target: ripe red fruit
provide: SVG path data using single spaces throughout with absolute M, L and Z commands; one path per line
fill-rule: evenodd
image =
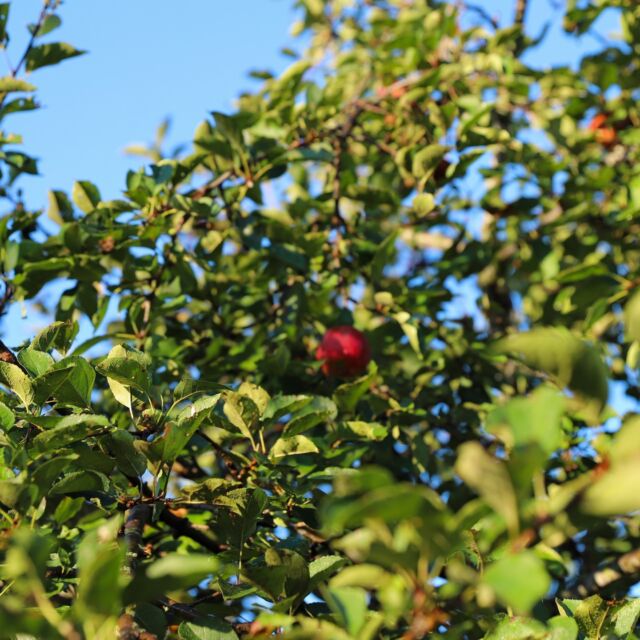
M 371 352 L 369 344 L 363 333 L 350 326 L 339 326 L 328 329 L 324 336 L 321 343 L 316 352 L 316 360 L 323 360 L 322 370 L 327 376 L 344 377 L 356 376 L 364 371 L 371 359 Z
M 617 142 L 617 133 L 616 128 L 609 123 L 609 116 L 604 113 L 597 113 L 588 124 L 588 129 L 594 133 L 596 141 L 604 146 L 611 146 Z
M 591 131 L 595 131 L 603 127 L 607 123 L 608 117 L 605 113 L 597 113 L 591 120 L 588 125 L 588 127 Z

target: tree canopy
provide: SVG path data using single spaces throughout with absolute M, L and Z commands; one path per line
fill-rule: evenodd
M 20 303 L 50 316 L 50 326 L 0 350 L 0 619 L 3 637 L 78 640 L 289 638 L 293 640 L 414 640 L 437 635 L 495 640 L 633 638 L 640 608 L 631 588 L 640 580 L 640 416 L 620 413 L 608 390 L 637 401 L 640 357 L 640 224 L 640 109 L 640 6 L 625 0 L 568 0 L 562 27 L 576 39 L 590 37 L 602 11 L 616 11 L 622 32 L 574 65 L 540 69 L 528 63 L 528 52 L 549 43 L 524 29 L 528 1 L 514 1 L 514 20 L 505 26 L 473 3 L 426 0 L 297 0 L 294 30 L 301 42 L 284 74 L 255 70 L 258 88 L 239 97 L 234 113 L 214 113 L 197 127 L 189 149 L 165 155 L 162 128 L 154 147 L 134 150 L 147 158 L 143 167 L 126 175 L 119 199 L 104 199 L 97 184 L 81 179 L 66 191 L 52 190 L 46 211 L 28 205 L 19 180 L 38 165 L 8 130 L 15 114 L 39 108 L 34 84 L 41 69 L 84 53 L 60 40 L 60 1 L 46 0 L 22 57 L 0 80 L 0 160 L 2 307 Z M 363 339 L 357 367 L 330 368 L 325 332 L 352 326 L 351 340 Z M 0 42 L 7 47 L 8 2 L 0 4 Z

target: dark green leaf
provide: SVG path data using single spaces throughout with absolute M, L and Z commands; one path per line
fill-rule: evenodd
M 54 65 L 66 59 L 84 54 L 86 51 L 78 50 L 69 44 L 60 42 L 61 43 L 52 43 L 36 46 L 31 48 L 27 56 L 26 65 L 28 71 L 32 71 L 45 66 Z

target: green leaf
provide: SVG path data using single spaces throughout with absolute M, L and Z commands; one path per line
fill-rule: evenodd
M 429 540 L 424 540 L 425 545 L 446 543 L 441 537 L 440 522 L 447 511 L 438 495 L 427 487 L 415 487 L 405 484 L 394 484 L 375 487 L 360 495 L 353 495 L 352 491 L 346 492 L 343 483 L 349 484 L 357 479 L 366 486 L 373 479 L 374 484 L 380 480 L 379 475 L 366 472 L 362 474 L 337 476 L 334 486 L 334 497 L 325 501 L 321 512 L 323 527 L 330 534 L 342 531 L 346 528 L 354 528 L 371 520 L 375 520 L 391 525 L 407 520 L 419 518 L 423 528 L 422 535 L 426 535 L 425 530 L 429 528 Z M 402 500 L 398 499 L 398 494 L 402 494 Z M 352 489 L 360 489 L 357 484 Z
M 230 431 L 236 431 L 240 433 L 250 441 L 253 448 L 255 447 L 252 430 L 255 421 L 257 421 L 259 412 L 258 408 L 252 400 L 237 393 L 233 392 L 227 392 L 220 395 L 219 399 L 215 404 L 214 416 L 219 426 Z
M 640 289 L 631 296 L 624 308 L 624 318 L 625 334 L 628 341 L 640 341 Z
M 91 396 L 94 388 L 95 378 L 95 371 L 91 365 L 83 358 L 76 356 L 71 356 L 63 359 L 56 363 L 55 368 L 60 368 L 71 366 L 72 368 L 69 376 L 56 391 L 57 402 L 72 405 L 76 407 L 91 408 Z
M 134 578 L 125 589 L 124 601 L 128 603 L 147 602 L 163 596 L 170 591 L 190 588 L 195 586 L 204 580 L 217 574 L 221 567 L 219 561 L 210 555 L 195 553 L 184 554 L 180 553 L 169 553 L 161 558 L 141 568 Z
M 55 427 L 46 430 L 36 436 L 33 440 L 32 445 L 35 451 L 42 453 L 66 447 L 70 444 L 104 432 L 109 428 L 109 421 L 105 416 L 101 416 L 88 414 L 79 414 L 75 415 L 66 416 L 58 421 Z
M 577 640 L 579 631 L 578 626 L 574 619 L 560 616 L 554 616 L 547 621 L 551 632 L 551 636 L 550 640 Z
M 5 385 L 15 393 L 19 397 L 25 408 L 28 408 L 33 401 L 34 397 L 34 390 L 31 381 L 27 375 L 16 365 L 2 361 L 0 361 L 0 382 Z
M 640 482 L 640 456 L 636 456 L 636 458 L 613 466 L 586 488 L 580 502 L 580 507 L 583 512 L 595 516 L 606 517 L 631 513 L 640 509 L 640 493 L 637 489 Z
M 509 473 L 504 463 L 487 453 L 478 442 L 467 442 L 459 447 L 458 456 L 455 467 L 456 473 L 498 513 L 502 515 L 511 533 L 515 534 L 519 527 L 517 500 Z
M 67 271 L 74 266 L 73 258 L 61 257 L 59 258 L 50 258 L 45 260 L 41 260 L 28 263 L 24 266 L 23 270 L 25 273 L 58 272 L 62 273 Z
M 264 554 L 264 559 L 251 563 L 245 567 L 244 574 L 249 580 L 264 590 L 272 600 L 276 601 L 282 597 L 300 600 L 306 595 L 309 582 L 309 569 L 303 557 L 294 550 L 270 548 Z
M 376 283 L 380 281 L 384 273 L 384 268 L 395 260 L 396 254 L 396 247 L 397 233 L 392 233 L 387 236 L 380 244 L 375 253 L 371 265 L 371 274 L 372 280 Z
M 377 377 L 377 367 L 373 366 L 373 370 L 368 374 L 353 381 L 342 384 L 335 390 L 334 395 L 335 402 L 339 409 L 344 412 L 354 412 L 359 401 L 367 392 Z
M 229 624 L 221 620 L 213 619 L 210 617 L 204 618 L 204 617 L 194 622 L 182 622 L 178 629 L 178 637 L 182 640 L 238 640 L 238 636 Z
M 238 486 L 237 482 L 220 478 L 207 478 L 209 479 L 182 488 L 181 493 L 185 497 L 187 501 L 212 503 L 221 495 Z
M 631 636 L 636 629 L 640 616 L 640 597 L 633 599 L 629 599 L 625 602 L 615 604 L 608 616 L 607 628 L 618 638 L 627 638 Z
M 502 603 L 513 608 L 517 613 L 528 613 L 533 607 L 547 592 L 551 584 L 551 580 L 545 568 L 543 561 L 532 551 L 524 551 L 517 554 L 509 554 L 502 557 L 487 568 L 483 577 L 483 582 L 491 587 Z
M 9 76 L 0 78 L 0 93 L 21 92 L 32 92 L 36 90 L 36 87 L 32 84 L 20 79 Z
M 72 220 L 74 211 L 72 205 L 67 196 L 64 192 L 57 190 L 48 191 L 48 217 L 57 223 L 61 225 Z
M 37 376 L 41 375 L 47 371 L 53 366 L 55 361 L 51 355 L 45 352 L 29 348 L 21 351 L 17 354 L 17 358 L 22 365 L 28 370 L 31 375 Z
M 443 145 L 435 144 L 424 147 L 416 152 L 413 158 L 412 168 L 412 172 L 415 177 L 423 182 L 429 179 L 449 149 Z
M 33 380 L 34 396 L 34 402 L 39 405 L 43 404 L 48 400 L 57 394 L 58 389 L 68 380 L 74 368 L 75 364 L 69 364 L 60 368 L 55 368 L 39 376 Z
M 583 512 L 596 516 L 605 517 L 630 513 L 640 509 L 640 496 L 636 489 L 637 483 L 640 479 L 640 417 L 634 416 L 626 420 L 621 429 L 615 435 L 609 451 L 608 460 L 608 468 L 599 473 L 584 490 L 580 503 L 580 507 Z
M 165 420 L 163 432 L 153 440 L 150 444 L 138 442 L 137 446 L 142 448 L 145 453 L 151 460 L 165 462 L 173 462 L 196 432 L 202 423 L 209 415 L 218 402 L 219 396 L 206 396 L 199 399 L 193 404 L 186 407 L 173 419 Z
M 433 195 L 428 193 L 420 193 L 415 197 L 413 201 L 412 206 L 418 216 L 421 217 L 427 216 L 428 214 L 432 212 L 435 207 L 435 199 Z
M 552 389 L 541 387 L 533 392 L 528 398 L 518 398 L 512 399 L 506 404 L 493 410 L 487 417 L 487 430 L 498 436 L 510 447 L 527 445 L 533 443 L 539 445 L 542 451 L 548 456 L 558 449 L 563 441 L 563 434 L 561 424 L 565 403 L 563 397 Z
M 26 574 L 35 574 L 38 579 L 43 579 L 53 545 L 53 539 L 41 532 L 36 532 L 24 526 L 15 531 L 11 537 L 10 544 L 6 558 L 6 563 L 2 570 L 7 579 L 17 579 Z
M 376 590 L 382 585 L 388 582 L 391 576 L 386 570 L 377 565 L 364 563 L 350 566 L 345 568 L 331 580 L 330 585 L 332 588 L 337 587 L 361 587 L 370 590 Z
M 143 353 L 127 346 L 117 345 L 109 352 L 109 355 L 96 366 L 96 370 L 109 379 L 128 387 L 132 387 L 139 390 L 148 392 L 150 388 L 150 382 L 148 369 L 150 364 L 150 359 Z M 118 398 L 121 403 L 125 404 L 122 398 Z
M 231 389 L 227 386 L 214 382 L 204 380 L 194 379 L 186 377 L 180 380 L 180 381 L 176 386 L 173 393 L 174 401 L 177 401 L 188 398 L 197 393 L 219 393 L 223 391 L 230 391 Z
M 272 448 L 269 453 L 269 457 L 273 459 L 277 459 L 289 456 L 300 455 L 311 453 L 318 453 L 319 450 L 312 440 L 303 435 L 297 435 L 288 437 L 281 437 Z
M 52 495 L 82 495 L 90 497 L 108 494 L 110 490 L 110 484 L 108 478 L 100 472 L 86 470 L 88 471 L 75 471 L 66 475 L 52 486 L 48 492 Z
M 238 550 L 241 558 L 245 542 L 255 533 L 258 521 L 267 503 L 267 495 L 260 489 L 251 490 L 243 488 L 229 491 L 229 492 L 216 498 L 215 503 L 228 507 L 219 514 L 216 530 L 231 546 Z
M 614 466 L 620 463 L 629 462 L 635 460 L 637 461 L 640 456 L 640 416 L 635 415 L 629 418 L 625 421 L 620 429 L 614 436 L 609 452 L 609 457 L 610 461 Z
M 367 600 L 367 592 L 363 589 L 355 587 L 335 587 L 322 589 L 322 593 L 328 606 L 336 617 L 339 624 L 348 631 L 351 636 L 356 637 L 358 633 L 364 625 L 368 611 Z
M 294 412 L 291 418 L 286 425 L 284 431 L 287 438 L 294 436 L 309 430 L 319 424 L 333 420 L 337 415 L 337 408 L 334 402 L 327 398 L 318 396 L 314 396 L 310 402 Z
M 373 441 L 383 441 L 389 434 L 388 429 L 381 424 L 377 423 L 372 423 L 361 421 L 350 421 L 339 423 L 332 432 L 336 439 L 343 439 L 348 440 L 353 439 L 357 439 Z
M 243 382 L 239 387 L 237 391 L 241 396 L 245 396 L 251 399 L 259 409 L 260 415 L 263 415 L 271 399 L 269 394 L 263 388 L 248 382 Z
M 616 603 L 604 601 L 598 594 L 582 600 L 573 600 L 567 599 L 558 601 L 561 614 L 572 616 L 577 622 L 581 635 L 587 640 L 598 640 L 611 637 L 620 638 L 629 638 L 636 627 L 640 614 L 640 598 L 629 599 Z
M 276 420 L 286 414 L 293 413 L 312 401 L 312 397 L 303 395 L 279 395 L 270 399 L 261 419 L 266 420 Z
M 256 528 L 257 522 L 266 506 L 267 502 L 267 495 L 260 489 L 255 489 L 250 492 L 247 500 L 240 510 L 240 521 L 237 526 L 238 538 L 238 547 L 242 547 L 246 540 L 255 532 Z
M 107 434 L 102 440 L 102 442 L 106 448 L 115 459 L 118 469 L 127 476 L 141 476 L 145 471 L 147 467 L 147 463 L 145 457 L 137 451 L 134 445 L 136 439 L 129 433 L 121 429 L 117 429 Z
M 510 335 L 495 345 L 497 352 L 510 354 L 518 358 L 530 367 L 541 370 L 550 375 L 559 385 L 567 387 L 587 401 L 591 413 L 595 412 L 594 421 L 604 407 L 608 397 L 608 386 L 607 371 L 597 350 L 592 346 L 576 337 L 563 328 L 539 328 L 526 333 Z
M 499 621 L 484 637 L 485 640 L 550 640 L 548 631 L 544 624 L 538 620 L 521 617 L 510 617 L 504 616 Z
M 116 401 L 123 405 L 130 410 L 132 409 L 132 401 L 133 397 L 129 386 L 123 384 L 117 380 L 108 376 L 107 381 L 108 385 Z
M 66 353 L 78 333 L 79 328 L 77 322 L 55 322 L 39 332 L 31 343 L 29 348 L 36 350 L 47 352 L 52 349 L 56 349 L 62 353 Z
M 76 205 L 85 213 L 90 213 L 97 207 L 101 200 L 100 192 L 96 186 L 90 182 L 86 181 L 76 181 L 72 188 L 72 198 Z
M 28 492 L 28 486 L 19 480 L 15 479 L 8 479 L 4 480 L 0 480 L 0 502 L 5 505 L 11 508 L 14 508 L 19 505 L 21 498 Z
M 61 42 L 56 43 L 51 43 L 35 46 L 30 49 L 27 55 L 26 64 L 27 71 L 32 71 L 45 66 L 54 65 L 66 59 L 84 54 L 86 52 L 75 48 L 69 44 Z
M 417 327 L 411 317 L 409 313 L 404 311 L 394 314 L 393 318 L 398 322 L 408 340 L 411 347 L 418 357 L 422 358 L 422 351 Z
M 4 403 L 0 402 L 0 428 L 5 431 L 10 430 L 13 426 L 15 422 L 15 417 L 13 413 Z
M 0 4 L 0 44 L 4 46 L 4 45 L 8 39 L 7 32 L 7 26 L 9 15 L 10 6 L 10 2 L 4 2 Z
M 29 32 L 33 35 L 40 37 L 46 35 L 59 27 L 62 23 L 60 17 L 54 14 L 48 14 L 39 26 L 34 24 L 28 25 Z
M 319 584 L 327 580 L 348 563 L 344 557 L 337 555 L 330 555 L 328 556 L 320 556 L 316 558 L 309 564 L 310 590 L 313 590 Z
M 309 260 L 307 256 L 296 248 L 290 245 L 287 246 L 279 244 L 271 244 L 268 248 L 268 253 L 274 258 L 285 265 L 288 266 L 301 273 L 305 273 L 309 268 Z
M 102 616 L 116 616 L 122 608 L 121 598 L 122 584 L 122 568 L 125 558 L 125 547 L 117 544 L 117 534 L 121 524 L 121 518 L 117 517 L 102 525 L 99 532 L 95 530 L 86 535 L 82 541 L 78 550 L 78 564 L 79 574 L 77 598 L 73 606 L 74 611 L 80 619 L 86 619 L 90 616 L 96 614 Z

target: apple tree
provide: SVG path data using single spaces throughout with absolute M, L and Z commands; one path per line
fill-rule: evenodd
M 0 80 L 0 258 L 3 270 L 2 309 L 15 305 L 48 315 L 48 326 L 0 347 L 0 618 L 2 637 L 80 640 L 289 638 L 293 640 L 363 640 L 431 637 L 556 640 L 634 638 L 640 603 L 633 588 L 640 580 L 640 418 L 636 413 L 640 357 L 640 173 L 640 5 L 626 0 L 569 0 L 561 18 L 566 34 L 598 45 L 573 66 L 533 66 L 530 53 L 553 44 L 524 28 L 529 2 L 515 0 L 512 20 L 500 22 L 474 3 L 433 0 L 297 0 L 294 30 L 300 41 L 284 74 L 253 70 L 257 89 L 239 97 L 233 113 L 214 112 L 196 128 L 190 149 L 174 157 L 155 144 L 140 170 L 128 172 L 114 200 L 88 179 L 49 193 L 49 202 L 33 204 L 21 186 L 38 165 L 8 128 L 16 114 L 38 108 L 35 83 L 41 70 L 83 53 L 61 39 L 60 2 L 46 0 L 26 48 Z M 593 40 L 603 11 L 620 19 L 619 40 Z M 11 2 L 0 3 L 0 42 L 12 49 L 6 28 Z

